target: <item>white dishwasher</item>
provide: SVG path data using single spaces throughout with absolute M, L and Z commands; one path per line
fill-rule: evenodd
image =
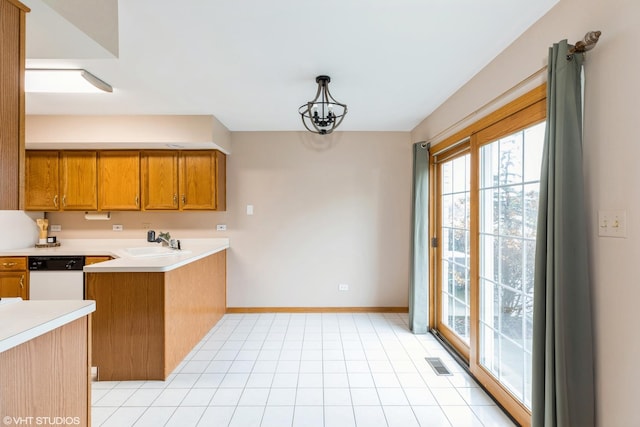
M 84 256 L 28 256 L 30 274 L 29 275 L 29 298 L 32 300 L 71 300 L 84 299 L 84 276 L 83 269 L 85 262 Z

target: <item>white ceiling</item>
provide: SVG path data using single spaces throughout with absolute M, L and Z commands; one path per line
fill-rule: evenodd
M 26 114 L 177 114 L 214 115 L 232 131 L 305 130 L 296 109 L 315 95 L 317 74 L 331 75 L 330 90 L 336 99 L 347 104 L 349 111 L 340 130 L 409 131 L 472 77 L 559 0 L 328 0 L 311 2 L 307 0 L 180 0 L 128 0 L 118 2 L 119 53 L 116 57 L 80 29 L 88 26 L 73 25 L 41 0 L 23 0 L 33 11 L 27 15 L 27 67 L 83 67 L 115 87 L 112 94 L 26 94 Z

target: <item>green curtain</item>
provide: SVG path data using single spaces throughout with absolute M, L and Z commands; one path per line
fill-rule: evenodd
M 595 425 L 594 374 L 591 301 L 589 278 L 582 160 L 582 53 L 567 57 L 568 45 L 565 40 L 550 47 L 548 66 L 547 97 L 547 121 L 540 187 L 540 199 L 537 230 L 534 293 L 532 376 L 532 427 L 591 427 Z
M 413 149 L 413 193 L 412 216 L 412 246 L 411 269 L 409 300 L 409 328 L 416 334 L 423 334 L 428 332 L 429 324 L 429 236 L 428 224 L 429 208 L 429 145 L 424 143 L 415 143 Z

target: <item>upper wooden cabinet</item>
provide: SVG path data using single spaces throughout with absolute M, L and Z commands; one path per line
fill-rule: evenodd
M 25 14 L 30 10 L 25 6 L 16 0 L 0 0 L 0 172 L 0 210 L 16 210 L 21 208 L 20 194 L 24 184 L 21 177 L 24 171 L 24 118 L 25 104 L 24 89 L 25 49 Z
M 63 210 L 97 210 L 98 206 L 97 199 L 97 152 L 93 151 L 63 151 L 61 154 L 61 182 L 62 194 L 61 201 Z
M 64 152 L 29 150 L 26 156 L 25 179 L 26 183 L 25 202 L 25 209 L 41 211 L 76 210 L 139 210 L 139 152 L 100 152 L 98 161 L 97 153 L 92 151 L 68 151 Z M 100 193 L 96 194 L 99 187 Z
M 100 151 L 98 159 L 98 208 L 103 211 L 116 210 L 140 210 L 140 156 L 138 151 Z
M 224 154 L 218 151 L 184 151 L 180 153 L 179 170 L 180 208 L 183 210 L 225 210 L 226 206 L 224 204 L 222 195 L 219 196 L 219 187 L 225 188 L 225 182 L 221 180 L 218 171 L 220 167 L 224 170 L 225 161 Z
M 178 197 L 178 152 L 174 151 L 150 151 L 141 153 L 142 197 L 142 210 L 176 210 L 179 208 Z
M 88 151 L 68 151 L 64 152 L 31 150 L 26 152 L 25 177 L 25 209 L 41 211 L 76 210 L 97 210 L 96 152 Z
M 27 151 L 26 155 L 25 178 L 25 183 L 27 191 L 25 193 L 25 210 L 48 211 L 56 211 L 60 209 L 59 172 L 59 153 L 56 151 Z
M 27 151 L 26 178 L 26 200 L 25 209 L 43 211 L 74 210 L 91 210 L 110 211 L 143 210 L 147 211 L 226 210 L 226 157 L 224 153 L 212 150 L 186 151 L 67 151 L 33 151 Z
M 142 182 L 143 210 L 226 210 L 226 156 L 219 151 L 204 150 L 200 151 L 150 151 L 142 153 Z

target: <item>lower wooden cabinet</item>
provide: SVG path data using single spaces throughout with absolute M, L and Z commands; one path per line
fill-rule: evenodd
M 27 261 L 26 257 L 0 257 L 0 298 L 5 297 L 20 297 L 25 300 L 29 298 L 29 289 L 27 265 Z
M 112 257 L 108 256 L 86 256 L 85 259 L 85 265 L 90 265 L 102 262 L 108 261 L 112 259 Z

